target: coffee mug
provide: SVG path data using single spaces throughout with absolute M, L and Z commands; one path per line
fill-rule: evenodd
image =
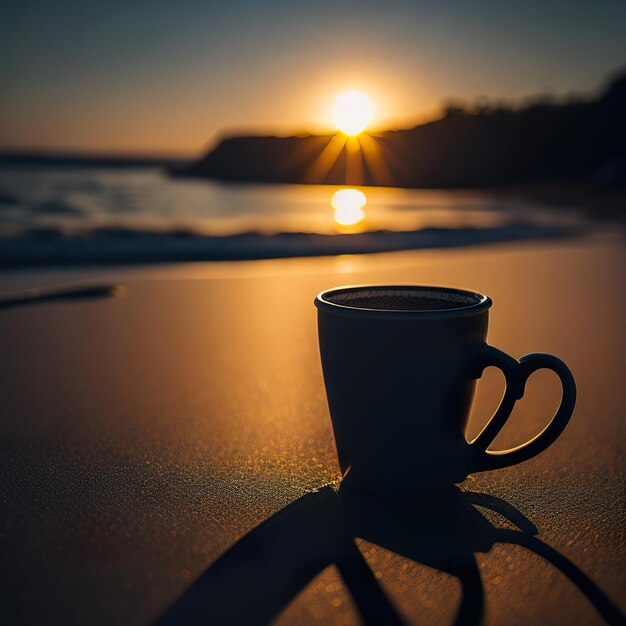
M 567 425 L 575 406 L 576 390 L 573 375 L 562 361 L 549 354 L 533 353 L 516 360 L 505 353 L 486 344 L 489 310 L 493 302 L 487 296 L 467 290 L 417 285 L 365 285 L 340 287 L 321 292 L 317 297 L 319 343 L 325 384 L 340 466 L 346 484 L 368 492 L 393 495 L 414 495 L 432 492 L 462 481 L 471 473 L 506 467 L 534 457 L 553 443 Z M 562 400 L 553 418 L 539 434 L 524 444 L 510 450 L 492 451 L 486 450 L 507 420 L 517 400 L 523 398 L 526 382 L 532 373 L 544 368 L 554 371 L 562 382 Z M 465 432 L 476 381 L 487 366 L 496 366 L 505 374 L 506 388 L 501 402 L 492 418 L 473 441 L 466 441 Z

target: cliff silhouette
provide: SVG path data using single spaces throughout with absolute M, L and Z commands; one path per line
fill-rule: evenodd
M 554 102 L 545 97 L 518 108 L 489 105 L 471 109 L 449 106 L 441 119 L 409 129 L 368 134 L 348 141 L 337 150 L 332 146 L 343 140 L 334 135 L 282 136 L 239 136 L 223 138 L 211 151 L 197 161 L 170 170 L 174 175 L 211 178 L 224 181 L 353 185 L 380 185 L 413 188 L 488 188 L 546 183 L 547 182 L 589 184 L 598 188 L 623 190 L 626 186 L 626 70 L 612 80 L 600 95 L 593 98 Z

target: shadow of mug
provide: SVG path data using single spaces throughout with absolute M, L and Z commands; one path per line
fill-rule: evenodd
M 538 353 L 526 355 L 518 361 L 486 343 L 491 300 L 482 294 L 460 289 L 411 285 L 362 285 L 330 289 L 317 295 L 319 344 L 325 385 L 341 470 L 347 483 L 366 492 L 388 495 L 410 496 L 431 493 L 461 482 L 471 473 L 511 466 L 535 456 L 555 441 L 568 423 L 575 405 L 576 389 L 573 376 L 565 364 L 553 355 Z M 527 380 L 536 371 L 543 368 L 553 370 L 561 380 L 563 392 L 561 403 L 552 419 L 536 437 L 515 449 L 493 452 L 487 449 L 509 417 L 517 400 L 523 397 Z M 476 380 L 489 365 L 501 368 L 506 380 L 505 393 L 496 412 L 475 440 L 468 443 L 465 433 Z
M 368 495 L 343 485 L 338 492 L 329 487 L 306 495 L 271 517 L 242 538 L 215 562 L 158 620 L 159 625 L 203 624 L 264 625 L 276 618 L 307 584 L 329 565 L 336 565 L 364 623 L 400 625 L 405 623 L 385 594 L 355 543 L 355 538 L 361 538 L 414 561 L 458 577 L 462 592 L 454 623 L 458 625 L 480 625 L 484 607 L 484 590 L 475 554 L 488 552 L 497 543 L 509 543 L 523 546 L 545 558 L 571 580 L 609 624 L 624 624 L 624 619 L 619 610 L 596 584 L 572 562 L 536 537 L 536 528 L 527 518 L 504 500 L 488 495 L 461 491 L 456 486 L 435 495 L 418 498 L 392 498 Z M 520 530 L 497 528 L 476 507 L 498 512 Z

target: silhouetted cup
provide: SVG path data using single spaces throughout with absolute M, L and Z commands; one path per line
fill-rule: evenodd
M 568 423 L 575 404 L 576 388 L 572 373 L 561 360 L 548 354 L 531 353 L 518 360 L 486 344 L 491 299 L 478 293 L 452 288 L 408 285 L 367 285 L 334 288 L 317 295 L 319 343 L 326 389 L 340 465 L 346 484 L 368 492 L 393 495 L 412 495 L 432 492 L 463 480 L 471 473 L 500 468 L 516 464 L 539 454 L 555 441 Z M 563 390 L 561 403 L 551 421 L 535 438 L 513 449 L 495 452 L 486 450 L 510 415 L 516 401 L 522 398 L 527 380 L 532 373 L 543 368 L 553 370 L 560 378 Z M 506 381 L 505 393 L 494 415 L 476 438 L 468 443 L 465 432 L 476 381 L 487 366 L 495 366 L 503 371 Z

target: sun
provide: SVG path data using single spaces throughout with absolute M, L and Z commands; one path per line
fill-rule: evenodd
M 333 107 L 333 119 L 339 130 L 345 134 L 350 136 L 354 136 L 364 131 L 371 120 L 373 112 L 372 104 L 368 97 L 357 91 L 346 91 L 337 97 Z

